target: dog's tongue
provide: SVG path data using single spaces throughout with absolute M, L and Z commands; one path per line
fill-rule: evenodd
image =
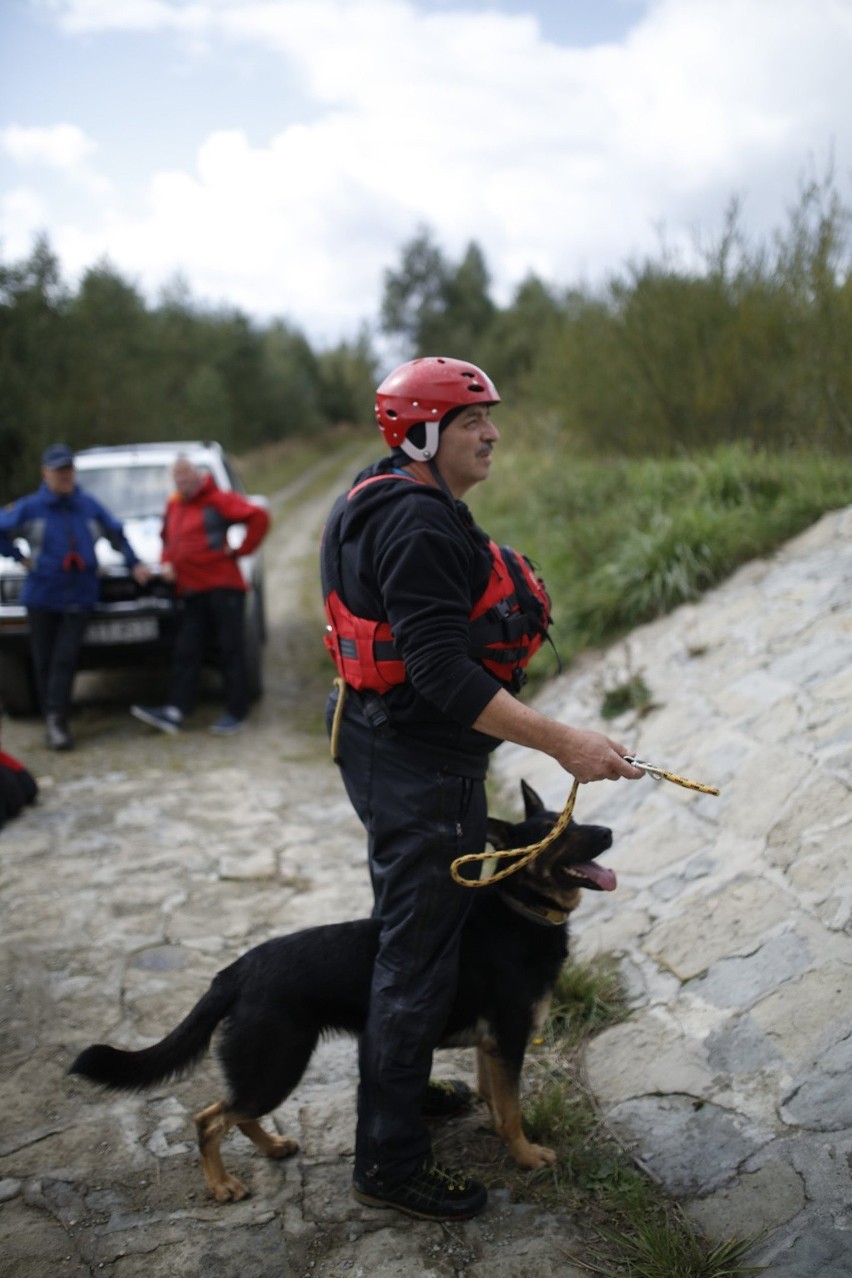
M 576 865 L 572 867 L 575 872 L 580 874 L 595 884 L 598 889 L 605 891 L 614 891 L 617 885 L 617 879 L 615 873 L 610 869 L 595 862 L 589 862 Z

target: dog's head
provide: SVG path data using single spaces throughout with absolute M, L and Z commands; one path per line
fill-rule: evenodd
M 615 889 L 617 881 L 613 871 L 596 863 L 596 858 L 612 846 L 612 831 L 607 827 L 578 823 L 572 819 L 563 833 L 533 861 L 504 882 L 510 892 L 534 896 L 566 911 L 574 909 L 579 899 L 579 889 L 610 891 Z M 524 821 L 514 823 L 488 817 L 487 841 L 497 850 L 526 848 L 544 839 L 553 828 L 559 815 L 546 809 L 540 796 L 523 780 L 521 784 L 525 814 Z

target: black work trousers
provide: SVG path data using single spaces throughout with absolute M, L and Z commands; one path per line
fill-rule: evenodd
M 231 588 L 215 588 L 185 595 L 182 599 L 182 612 L 173 656 L 169 703 L 187 714 L 194 710 L 205 653 L 210 645 L 217 649 L 224 687 L 226 711 L 238 719 L 244 719 L 249 710 L 245 665 L 244 633 L 245 591 Z
M 84 611 L 53 611 L 29 607 L 28 614 L 31 651 L 40 706 L 43 716 L 54 715 L 64 720 L 69 712 L 82 641 L 91 613 Z
M 386 735 L 371 728 L 363 714 L 356 694 L 349 692 L 340 735 L 339 766 L 350 799 L 367 832 L 370 871 L 375 903 L 373 914 L 382 921 L 367 1022 L 359 1047 L 360 1079 L 355 1161 L 355 1177 L 369 1174 L 390 1185 L 411 1175 L 429 1154 L 431 1142 L 420 1110 L 435 1048 L 444 1028 L 456 994 L 461 933 L 474 894 L 453 881 L 448 870 L 455 857 L 484 850 L 487 818 L 484 778 L 487 760 L 472 761 L 480 776 L 464 776 L 433 758 L 426 762 L 416 743 L 400 734 Z M 328 709 L 329 727 L 336 695 L 332 694 Z

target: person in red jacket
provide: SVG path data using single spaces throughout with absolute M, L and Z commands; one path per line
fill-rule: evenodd
M 252 553 L 266 536 L 270 520 L 265 508 L 249 502 L 236 493 L 219 490 L 212 477 L 200 471 L 185 457 L 177 458 L 172 472 L 176 490 L 167 503 L 163 524 L 162 577 L 174 582 L 182 610 L 174 654 L 168 703 L 157 707 L 133 705 L 130 712 L 139 720 L 168 733 L 176 733 L 194 707 L 204 653 L 210 640 L 214 640 L 220 657 L 225 693 L 225 712 L 209 729 L 216 735 L 232 735 L 245 728 L 249 705 L 245 670 L 244 625 L 246 584 L 237 559 Z M 229 545 L 226 532 L 234 524 L 245 525 L 245 538 L 236 550 Z

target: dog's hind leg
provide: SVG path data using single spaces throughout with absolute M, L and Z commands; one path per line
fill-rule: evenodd
M 203 1170 L 209 1188 L 218 1201 L 239 1200 L 248 1194 L 248 1189 L 224 1170 L 219 1149 L 221 1141 L 234 1125 L 267 1157 L 277 1159 L 289 1157 L 298 1151 L 298 1143 L 291 1138 L 270 1134 L 261 1125 L 256 1116 L 270 1113 L 279 1106 L 301 1079 L 320 1032 L 315 1024 L 305 1026 L 276 1009 L 276 1016 L 258 1014 L 257 1008 L 251 1007 L 233 1015 L 220 1041 L 219 1057 L 229 1088 L 229 1098 L 203 1111 L 196 1117 Z
M 480 1098 L 488 1105 L 489 1109 L 492 1107 L 491 1092 L 490 1058 L 483 1046 L 477 1046 L 476 1058 L 477 1080 L 477 1092 Z
M 516 1163 L 526 1169 L 537 1169 L 556 1162 L 556 1154 L 551 1148 L 529 1142 L 523 1130 L 519 1092 L 521 1067 L 502 1058 L 498 1053 L 496 1045 L 492 1041 L 484 1043 L 478 1054 L 488 1077 L 488 1100 L 497 1134 L 503 1139 Z
M 236 1124 L 242 1126 L 244 1120 L 229 1107 L 225 1101 L 220 1101 L 199 1112 L 195 1118 L 202 1169 L 208 1189 L 218 1202 L 239 1201 L 248 1195 L 250 1191 L 240 1180 L 227 1172 L 222 1162 L 220 1150 L 221 1141 Z
M 221 1142 L 234 1125 L 257 1146 L 265 1156 L 279 1160 L 298 1152 L 298 1143 L 292 1139 L 268 1134 L 256 1119 L 243 1119 L 223 1100 L 196 1114 L 195 1118 L 202 1168 L 208 1188 L 218 1202 L 238 1201 L 250 1194 L 249 1189 L 236 1177 L 227 1172 L 221 1158 Z
M 257 1120 L 244 1120 L 237 1123 L 240 1131 L 252 1141 L 265 1156 L 275 1159 L 281 1159 L 294 1155 L 299 1149 L 298 1142 L 291 1138 L 270 1134 L 263 1128 Z

